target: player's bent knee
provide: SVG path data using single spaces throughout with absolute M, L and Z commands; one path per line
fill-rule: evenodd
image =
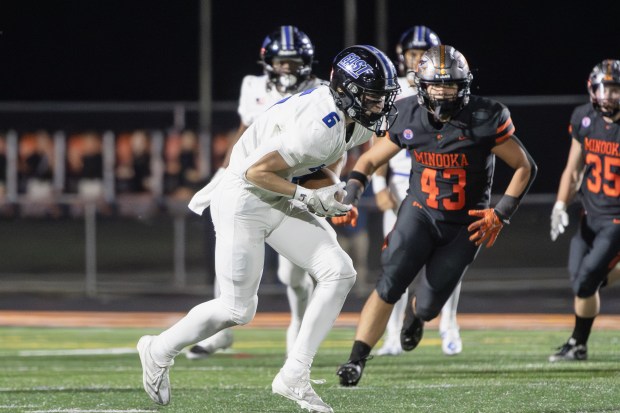
M 351 258 L 341 249 L 332 249 L 332 250 L 324 252 L 323 258 L 314 269 L 314 277 L 317 282 L 327 281 L 342 280 L 347 279 L 352 286 L 355 281 L 357 273 L 354 268 Z
M 426 322 L 430 321 L 437 317 L 441 310 L 442 306 L 435 308 L 437 306 L 432 306 L 428 307 L 422 306 L 416 304 L 416 317 Z
M 581 298 L 588 298 L 594 295 L 598 290 L 598 285 L 579 284 L 573 286 L 573 291 L 575 296 Z
M 258 297 L 254 296 L 249 300 L 245 306 L 232 309 L 232 320 L 238 325 L 243 325 L 247 324 L 252 321 L 256 313 L 257 307 Z
M 389 304 L 394 304 L 398 302 L 404 293 L 408 288 L 399 285 L 395 285 L 389 282 L 386 278 L 382 278 L 377 284 L 375 288 L 379 297 L 384 301 Z

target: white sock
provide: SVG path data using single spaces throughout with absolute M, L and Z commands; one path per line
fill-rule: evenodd
M 458 329 L 457 318 L 457 310 L 458 304 L 461 288 L 461 282 L 458 283 L 452 294 L 442 309 L 439 328 L 440 334 L 450 329 Z
M 405 309 L 408 303 L 408 290 L 406 290 L 399 300 L 394 306 L 387 324 L 386 331 L 386 341 L 392 339 L 399 340 L 401 331 L 403 326 Z
M 314 285 L 310 277 L 306 275 L 300 286 L 294 287 L 287 287 L 287 293 L 291 314 L 291 320 L 287 332 L 287 354 L 290 353 L 294 345 L 300 329 L 303 317 L 305 312 L 314 287 Z
M 314 357 L 320 345 L 331 329 L 342 308 L 347 295 L 355 280 L 355 276 L 347 279 L 324 281 L 317 283 L 304 316 L 298 336 L 285 364 L 286 370 L 290 367 L 311 366 Z

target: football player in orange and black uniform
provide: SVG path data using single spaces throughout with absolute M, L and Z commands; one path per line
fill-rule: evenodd
M 508 109 L 500 103 L 486 98 L 470 95 L 471 74 L 465 57 L 451 46 L 441 45 L 425 51 L 415 75 L 416 95 L 396 102 L 400 114 L 386 139 L 381 139 L 357 161 L 347 183 L 347 202 L 355 204 L 367 184 L 369 175 L 405 147 L 411 154 L 412 166 L 408 193 L 399 210 L 395 227 L 386 238 L 382 258 L 382 274 L 362 311 L 350 359 L 337 370 L 342 386 L 357 385 L 371 350 L 381 337 L 394 304 L 425 265 L 426 269 L 409 305 L 401 334 L 401 346 L 409 352 L 418 345 L 422 337 L 424 323 L 436 317 L 478 252 L 482 243 L 492 246 L 504 224 L 508 223 L 536 175 L 535 163 L 514 134 L 514 127 Z M 494 208 L 489 207 L 496 155 L 515 170 L 505 194 Z M 335 223 L 346 224 L 356 215 L 353 209 L 344 217 L 332 218 Z
M 566 166 L 561 178 L 556 202 L 551 214 L 551 237 L 553 241 L 563 232 L 568 223 L 567 205 L 579 190 L 583 206 L 583 211 L 579 229 L 571 241 L 568 266 L 574 294 L 575 328 L 568 341 L 549 357 L 550 362 L 587 360 L 587 343 L 594 320 L 600 310 L 599 288 L 620 278 L 620 219 L 620 60 L 605 60 L 595 66 L 589 77 L 588 86 L 591 102 L 575 108 L 571 118 L 569 129 L 572 142 Z

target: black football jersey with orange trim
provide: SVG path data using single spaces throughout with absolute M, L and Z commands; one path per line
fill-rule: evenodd
M 571 117 L 569 128 L 569 132 L 573 138 L 580 142 L 582 146 L 582 152 L 585 165 L 583 178 L 580 189 L 583 205 L 588 214 L 594 216 L 620 218 L 620 126 L 617 122 L 610 124 L 588 103 L 575 108 Z
M 504 142 L 512 136 L 515 129 L 508 109 L 502 104 L 493 100 L 477 96 L 470 96 L 470 101 L 452 120 L 437 130 L 431 123 L 428 111 L 419 105 L 416 96 L 398 100 L 396 104 L 400 114 L 389 132 L 390 140 L 408 151 L 411 155 L 412 165 L 409 192 L 416 200 L 413 205 L 424 209 L 435 219 L 439 221 L 466 224 L 475 220 L 467 214 L 469 209 L 488 209 L 495 163 L 495 156 L 491 151 L 493 147 Z

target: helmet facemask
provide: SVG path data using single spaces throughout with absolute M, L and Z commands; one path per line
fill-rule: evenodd
M 615 118 L 618 113 L 620 113 L 620 84 L 614 83 L 601 83 L 594 85 L 590 85 L 590 97 L 593 107 L 603 116 L 611 119 Z
M 344 88 L 344 94 L 346 98 L 342 100 L 343 104 L 342 107 L 350 117 L 363 126 L 371 130 L 379 136 L 384 136 L 386 132 L 396 119 L 398 111 L 394 108 L 394 102 L 399 89 L 388 91 L 365 88 L 354 83 L 345 81 Z
M 264 63 L 265 70 L 269 77 L 269 81 L 271 85 L 275 86 L 280 93 L 296 93 L 302 83 L 307 80 L 311 73 L 311 69 L 307 64 L 306 66 L 301 58 L 281 58 L 275 57 L 270 60 L 270 64 Z
M 470 85 L 470 79 L 453 82 L 431 82 L 425 81 L 415 78 L 419 104 L 432 114 L 435 120 L 442 123 L 447 123 L 463 109 L 469 103 Z

